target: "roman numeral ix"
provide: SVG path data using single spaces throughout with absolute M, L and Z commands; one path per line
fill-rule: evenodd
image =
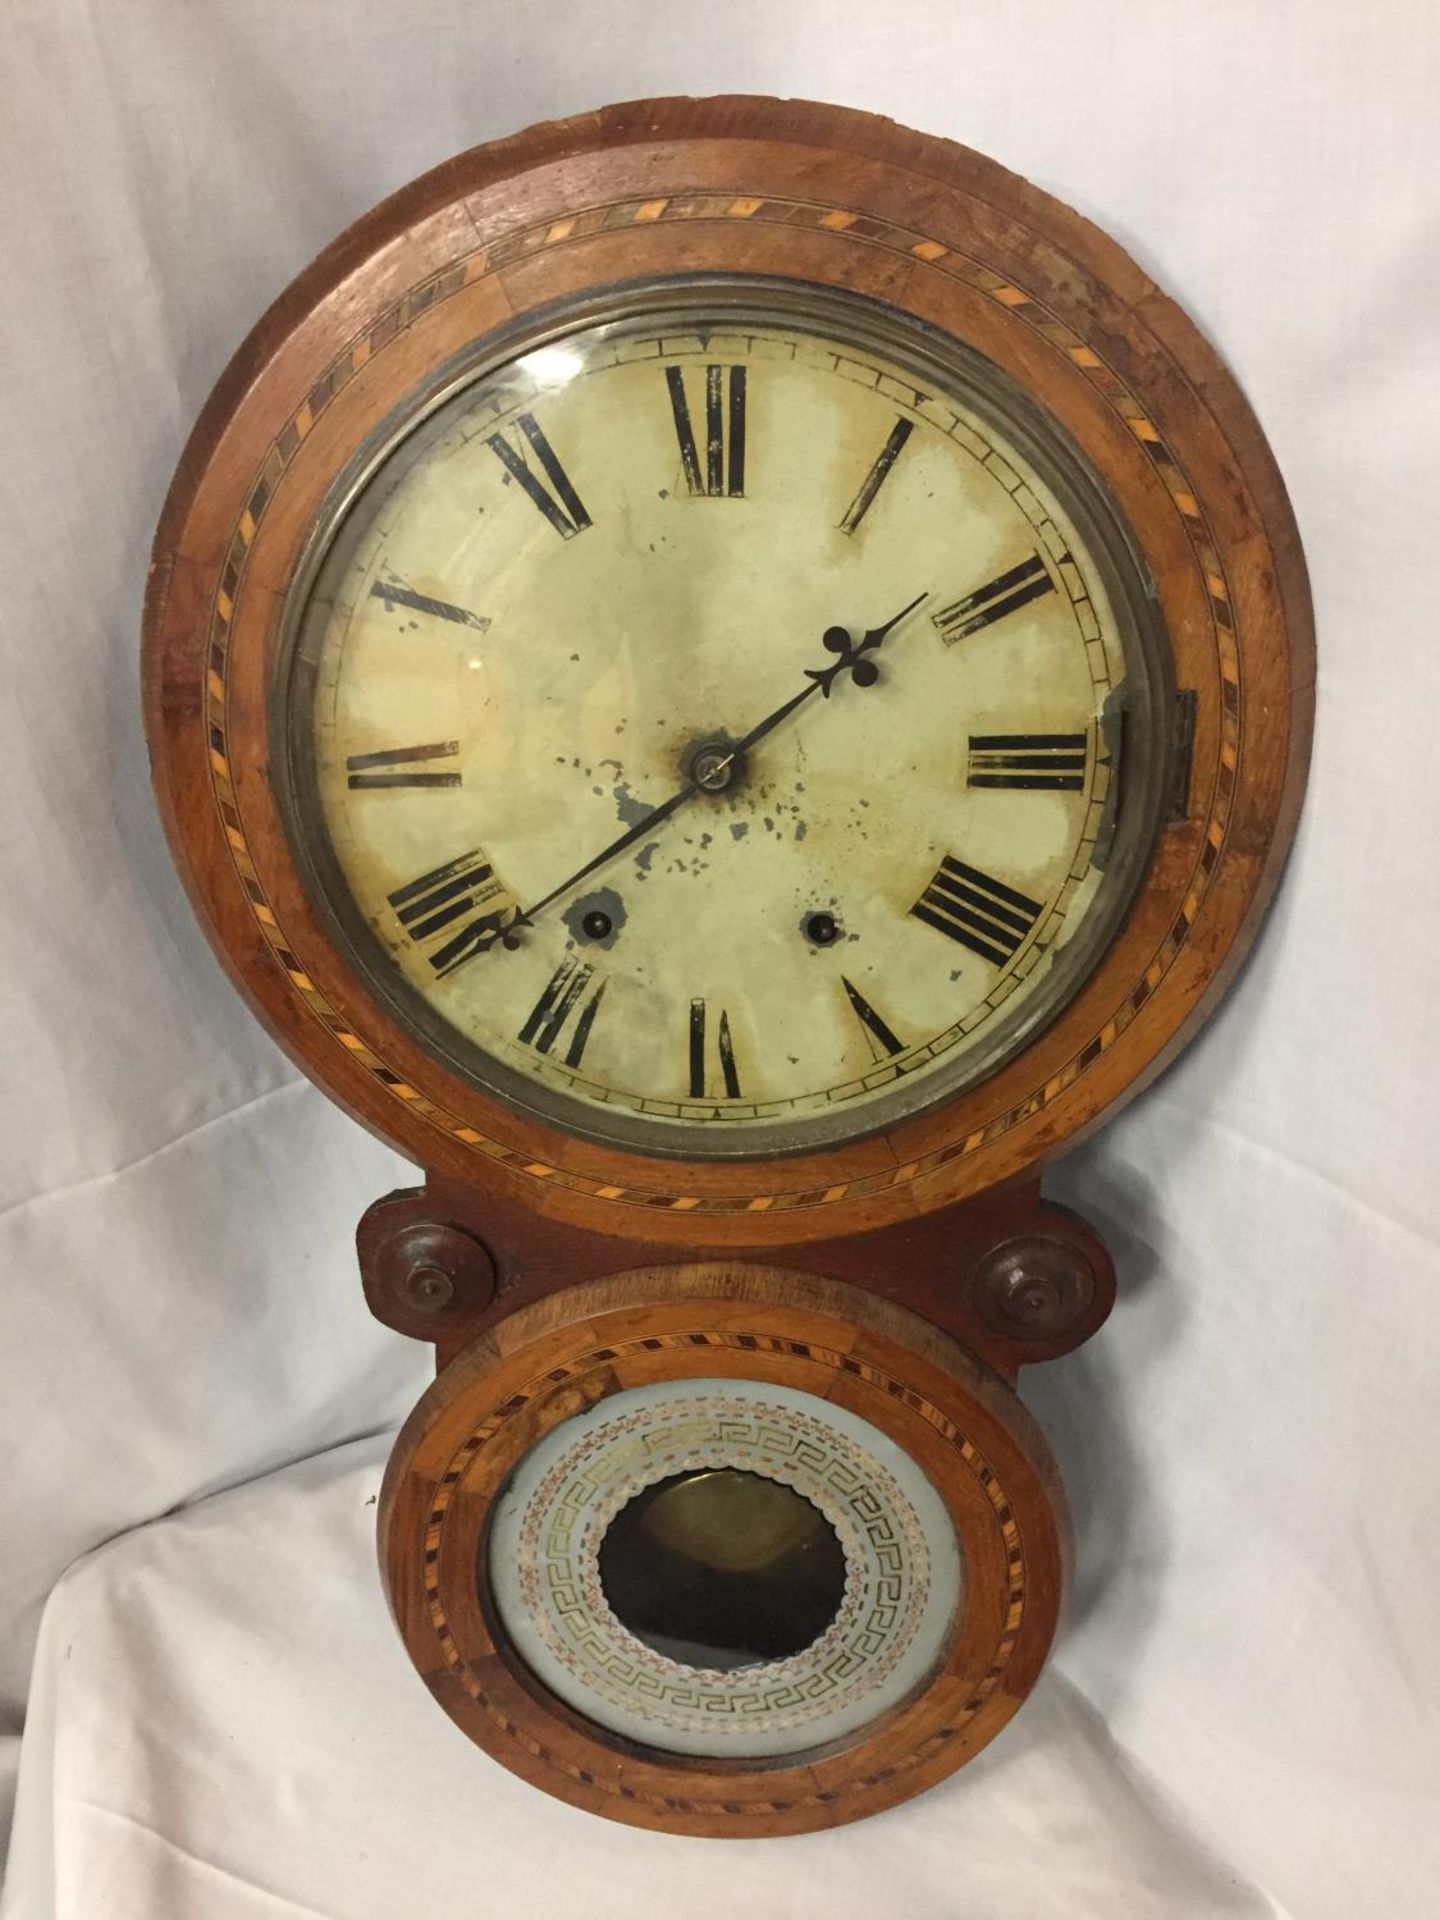
M 518 448 L 500 431 L 487 437 L 486 443 L 539 511 L 563 538 L 570 539 L 593 524 L 567 473 L 533 415 L 526 413 L 518 415 L 517 426 L 541 470 L 539 475 L 530 467 L 524 448 Z
M 1011 960 L 1044 911 L 1041 903 L 946 854 L 930 884 L 911 910 L 911 914 L 976 954 L 1001 967 Z
M 1083 788 L 1086 763 L 1086 736 L 1084 732 L 1073 734 L 1026 734 L 970 736 L 966 783 L 970 788 L 1036 791 L 1079 791 Z
M 349 788 L 353 790 L 385 790 L 399 788 L 459 788 L 462 784 L 462 776 L 459 770 L 420 770 L 418 763 L 455 758 L 459 752 L 459 742 L 449 741 L 419 746 L 390 749 L 350 756 L 346 762 Z
M 1043 560 L 1036 554 L 931 617 L 946 645 L 952 644 L 996 622 L 1053 589 L 1053 582 Z
M 564 1033 L 573 1012 L 576 1016 L 563 1057 L 565 1066 L 578 1070 L 607 984 L 603 978 L 589 991 L 596 969 L 569 956 L 557 968 L 519 1032 L 519 1041 L 548 1056 Z
M 517 914 L 483 850 L 475 849 L 403 886 L 387 897 L 403 929 L 417 945 L 439 942 L 428 954 L 431 966 L 442 975 L 498 942 Z M 481 906 L 490 908 L 470 920 L 465 918 Z
M 705 372 L 705 441 L 703 466 L 686 394 L 683 371 L 677 364 L 666 367 L 665 375 L 687 489 L 692 496 L 743 497 L 745 482 L 747 369 L 743 365 L 707 365 Z
M 695 1099 L 719 1096 L 709 1094 L 707 1066 L 707 1008 L 704 998 L 693 998 L 690 1007 L 689 1032 L 689 1082 L 690 1096 Z M 721 1078 L 725 1096 L 731 1099 L 740 1099 L 741 1092 L 727 1012 L 721 1010 L 716 1028 L 716 1044 Z

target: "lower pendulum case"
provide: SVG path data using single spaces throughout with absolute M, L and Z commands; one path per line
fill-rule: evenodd
M 1040 1202 L 1035 1185 L 989 1197 L 932 1225 L 828 1250 L 853 1278 L 729 1257 L 600 1273 L 551 1288 L 489 1254 L 441 1184 L 378 1202 L 360 1228 L 370 1301 L 389 1323 L 436 1341 L 441 1371 L 398 1436 L 381 1498 L 380 1554 L 394 1614 L 410 1656 L 441 1705 L 471 1738 L 515 1773 L 576 1805 L 632 1824 L 717 1836 L 780 1834 L 840 1824 L 906 1799 L 959 1767 L 1001 1730 L 1036 1682 L 1057 1630 L 1068 1556 L 1068 1516 L 1054 1461 L 1012 1385 L 1020 1361 L 1068 1350 L 1097 1326 L 1113 1299 L 1113 1270 L 1100 1242 L 1075 1216 Z

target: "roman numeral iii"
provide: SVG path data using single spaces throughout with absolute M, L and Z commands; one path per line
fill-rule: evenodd
M 565 1066 L 578 1070 L 605 990 L 606 981 L 601 978 L 590 992 L 596 969 L 569 956 L 557 968 L 518 1034 L 520 1041 L 547 1056 L 564 1035 L 571 1016 L 575 1015 L 563 1056 Z
M 1038 553 L 931 616 L 945 644 L 952 644 L 1013 613 L 1053 589 L 1053 581 Z
M 555 530 L 568 540 L 592 525 L 589 514 L 539 424 L 530 413 L 518 415 L 519 448 L 502 431 L 491 435 L 485 441 L 510 475 Z M 539 474 L 530 465 L 530 455 L 538 464 Z
M 1083 788 L 1086 763 L 1086 736 L 1083 732 L 1072 734 L 1027 734 L 970 736 L 966 785 L 972 788 L 1035 791 L 1079 791 Z
M 477 848 L 421 876 L 390 894 L 388 899 L 404 932 L 420 947 L 431 946 L 428 955 L 431 966 L 442 975 L 499 941 L 517 912 L 483 851 Z M 477 908 L 489 909 L 470 918 Z
M 1001 966 L 1010 962 L 1044 911 L 1041 903 L 946 854 L 929 885 L 912 908 L 911 914 L 981 957 Z
M 692 420 L 682 368 L 674 364 L 664 370 L 687 490 L 692 496 L 743 497 L 745 485 L 747 370 L 744 366 L 711 364 L 705 368 L 703 460 Z
M 710 1089 L 707 1065 L 707 1008 L 704 998 L 694 998 L 691 1002 L 688 1037 L 689 1047 L 689 1089 L 691 1098 L 699 1099 L 720 1097 Z M 742 1095 L 727 1013 L 721 1009 L 715 1027 L 715 1039 L 720 1079 L 725 1097 L 736 1100 Z

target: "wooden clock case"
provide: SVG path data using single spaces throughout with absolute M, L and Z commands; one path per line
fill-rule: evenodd
M 1234 976 L 1276 883 L 1301 804 L 1312 714 L 1313 640 L 1303 556 L 1279 474 L 1243 396 L 1198 331 L 1113 242 L 1069 209 L 978 154 L 858 112 L 794 102 L 728 98 L 639 102 L 544 126 L 457 157 L 401 191 L 338 239 L 269 310 L 224 373 L 185 450 L 158 531 L 145 619 L 145 710 L 160 808 L 198 914 L 240 988 L 285 1049 L 328 1093 L 423 1169 L 423 1183 L 375 1202 L 358 1229 L 365 1297 L 383 1323 L 435 1345 L 439 1377 L 398 1440 L 381 1512 L 382 1561 L 410 1654 L 454 1719 L 509 1766 L 573 1802 L 636 1824 L 715 1834 L 796 1831 L 849 1819 L 902 1799 L 950 1770 L 1001 1727 L 1037 1677 L 1056 1627 L 1067 1551 L 1063 1501 L 1048 1453 L 1011 1389 L 1019 1367 L 1070 1351 L 1099 1327 L 1115 1297 L 1112 1261 L 1088 1225 L 1040 1196 L 1040 1167 L 1146 1084 L 1194 1031 Z M 421 1049 L 340 958 L 296 871 L 271 780 L 271 690 L 281 612 L 316 519 L 357 451 L 397 409 L 488 336 L 590 291 L 699 273 L 797 281 L 868 296 L 962 340 L 997 365 L 1058 421 L 1116 501 L 1152 582 L 1174 673 L 1164 816 L 1135 895 L 1109 947 L 1056 1020 L 982 1083 L 892 1129 L 832 1149 L 749 1161 L 661 1159 L 572 1136 L 491 1098 Z M 516 1446 L 622 1383 L 700 1371 L 773 1378 L 853 1399 L 950 1484 L 976 1587 L 945 1671 L 862 1737 L 787 1765 L 681 1760 L 603 1735 L 534 1684 L 505 1650 L 473 1573 L 487 1501 Z

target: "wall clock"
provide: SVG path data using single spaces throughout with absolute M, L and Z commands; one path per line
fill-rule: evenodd
M 438 1374 L 395 1444 L 380 1510 L 381 1565 L 404 1645 L 442 1707 L 495 1759 L 570 1802 L 630 1823 L 718 1835 L 799 1831 L 860 1817 L 933 1784 L 999 1732 L 1036 1680 L 1055 1634 L 1069 1549 L 1062 1491 L 1014 1378 L 1090 1336 L 1112 1304 L 1114 1270 L 1096 1233 L 1040 1194 L 1040 1168 L 1170 1058 L 1226 986 L 1275 883 L 1299 809 L 1308 744 L 1313 645 L 1302 557 L 1279 475 L 1241 394 L 1192 325 L 1111 241 L 1056 201 L 972 152 L 856 112 L 753 98 L 622 106 L 473 150 L 400 192 L 335 243 L 268 312 L 221 380 L 183 456 L 158 534 L 146 618 L 146 707 L 160 806 L 198 910 L 241 988 L 303 1069 L 424 1171 L 360 1222 L 360 1270 L 374 1312 L 437 1349 Z

